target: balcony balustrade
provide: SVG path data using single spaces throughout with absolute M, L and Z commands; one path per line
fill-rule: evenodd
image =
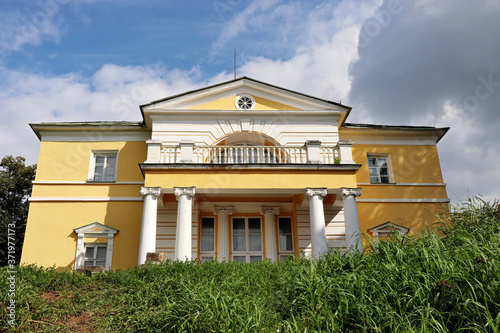
M 322 146 L 318 145 L 314 147 L 314 153 L 311 153 L 311 148 L 307 146 L 296 147 L 286 146 L 194 146 L 194 144 L 189 147 L 189 157 L 192 149 L 192 159 L 186 160 L 182 153 L 183 145 L 176 146 L 161 146 L 160 151 L 160 163 L 185 163 L 208 164 L 306 164 L 310 163 L 323 164 L 337 164 L 341 163 L 341 159 L 339 146 Z M 314 155 L 314 160 L 310 157 Z

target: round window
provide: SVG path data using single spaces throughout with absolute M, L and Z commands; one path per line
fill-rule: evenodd
M 235 104 L 236 108 L 239 110 L 251 110 L 253 109 L 255 105 L 255 101 L 253 97 L 249 95 L 244 94 L 236 97 Z

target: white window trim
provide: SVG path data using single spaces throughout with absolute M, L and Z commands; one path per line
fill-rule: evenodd
M 91 153 L 87 182 L 108 183 L 115 183 L 117 178 L 119 151 L 117 150 L 92 150 Z M 95 172 L 95 167 L 96 155 L 100 155 L 98 154 L 109 154 L 107 155 L 115 154 L 116 156 L 116 162 L 114 180 L 112 181 L 96 181 L 94 180 Z
M 112 267 L 112 257 L 113 251 L 114 235 L 120 231 L 110 227 L 97 222 L 96 222 L 74 229 L 74 231 L 77 235 L 77 245 L 75 259 L 75 270 L 79 269 L 80 267 L 84 266 L 85 252 L 85 244 L 84 239 L 85 237 L 100 238 L 107 238 L 107 245 L 106 264 L 105 269 L 107 270 Z
M 231 233 L 230 237 L 233 238 L 234 233 L 233 222 L 234 219 L 241 218 L 245 219 L 245 239 L 246 247 L 249 248 L 249 237 L 248 218 L 258 218 L 260 222 L 261 249 L 260 251 L 251 251 L 247 250 L 243 251 L 234 251 L 234 242 L 232 243 L 231 260 L 234 260 L 234 257 L 245 257 L 245 263 L 250 263 L 250 256 L 260 256 L 262 261 L 264 258 L 264 253 L 263 249 L 264 245 L 263 232 L 263 222 L 261 217 L 251 216 L 236 216 L 231 218 Z
M 102 259 L 98 259 L 96 258 L 90 259 L 86 258 L 85 254 L 86 254 L 87 247 L 105 247 L 106 249 L 106 254 L 107 254 L 107 248 L 107 243 L 91 242 L 84 242 L 84 256 L 83 260 L 85 267 L 85 261 L 87 261 L 91 260 L 95 262 L 96 261 L 105 261 L 105 266 L 103 267 L 106 267 L 107 260 L 107 255 L 106 256 L 106 258 Z M 95 256 L 97 256 L 97 249 L 95 252 Z M 96 265 L 91 265 L 94 266 Z
M 369 229 L 370 232 L 372 232 L 373 236 L 374 243 L 377 244 L 379 240 L 379 237 L 386 237 L 396 232 L 400 234 L 400 236 L 405 236 L 410 230 L 410 229 L 400 225 L 395 224 L 389 221 Z
M 368 171 L 368 175 L 370 179 L 370 184 L 394 184 L 393 172 L 391 159 L 389 154 L 376 154 L 368 153 L 367 155 Z M 369 171 L 370 168 L 368 160 L 370 158 L 385 158 L 387 161 L 387 167 L 388 173 L 389 183 L 381 183 L 383 182 L 372 183 Z M 380 180 L 380 172 L 378 175 Z
M 216 221 L 215 216 L 201 216 L 200 221 L 200 257 L 200 261 L 203 261 L 203 258 L 210 258 L 215 259 L 215 253 L 217 246 L 216 241 L 215 243 L 217 231 L 217 225 Z M 213 251 L 202 251 L 202 247 L 203 233 L 202 235 L 203 219 L 205 218 L 209 218 L 213 220 L 214 224 L 214 236 L 213 234 L 214 240 L 214 247 Z

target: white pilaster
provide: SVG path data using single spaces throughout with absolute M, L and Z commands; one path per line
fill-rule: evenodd
M 174 187 L 174 193 L 178 202 L 175 248 L 175 260 L 187 261 L 193 259 L 191 258 L 192 250 L 192 204 L 195 193 L 195 187 Z
M 363 248 L 361 238 L 361 233 L 359 224 L 359 220 L 356 201 L 356 197 L 361 195 L 361 188 L 341 188 L 341 197 L 343 201 L 344 205 L 345 224 L 346 238 L 346 246 L 348 251 L 353 250 L 362 252 Z
M 138 265 L 144 264 L 146 260 L 146 254 L 149 252 L 156 252 L 156 232 L 157 210 L 157 199 L 161 193 L 161 187 L 141 187 L 140 192 L 144 199 L 142 222 L 139 248 Z
M 217 216 L 217 237 L 218 235 L 217 252 L 218 254 L 217 259 L 219 262 L 224 261 L 230 261 L 229 250 L 229 237 L 230 239 L 229 230 L 229 215 L 233 215 L 233 207 L 214 207 L 214 212 Z
M 316 259 L 328 252 L 328 248 L 325 227 L 325 219 L 323 205 L 323 200 L 327 193 L 327 188 L 306 188 L 306 195 L 309 200 L 311 240 L 312 246 L 312 257 Z
M 276 234 L 276 215 L 279 215 L 280 211 L 280 207 L 261 207 L 261 214 L 264 215 L 265 235 L 266 257 L 272 261 L 278 261 L 278 252 Z
M 114 234 L 110 233 L 107 236 L 107 246 L 106 261 L 106 265 L 105 269 L 108 270 L 112 267 L 112 258 L 114 243 Z

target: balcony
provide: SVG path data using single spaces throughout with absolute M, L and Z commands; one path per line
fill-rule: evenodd
M 194 142 L 182 141 L 177 146 L 167 146 L 158 141 L 149 140 L 148 142 L 148 159 L 145 163 L 166 164 L 186 164 L 235 165 L 242 164 L 265 165 L 321 164 L 327 165 L 342 164 L 356 164 L 352 159 L 352 151 L 351 153 L 352 142 L 348 141 L 339 141 L 337 145 L 333 146 L 322 146 L 319 141 L 308 141 L 302 146 L 266 146 L 250 145 L 246 146 L 240 145 L 214 146 L 195 146 Z

